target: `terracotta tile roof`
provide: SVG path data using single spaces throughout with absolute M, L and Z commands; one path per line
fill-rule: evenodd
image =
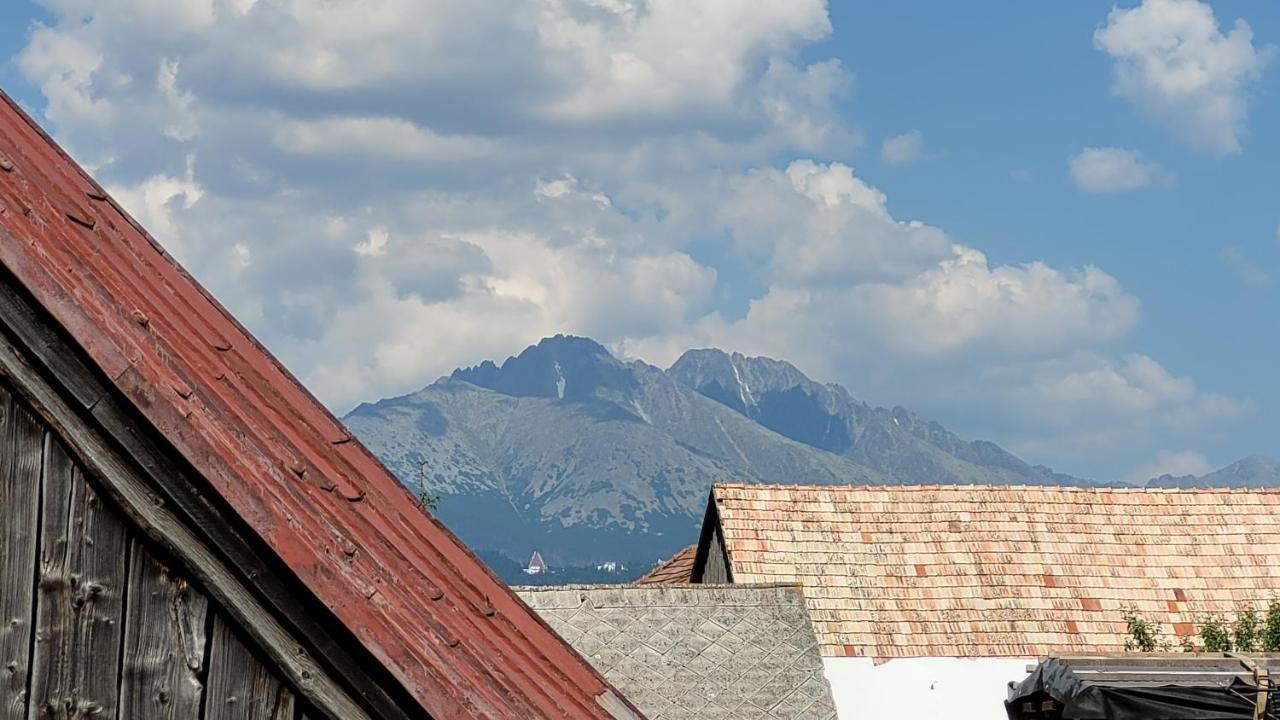
M 549 718 L 614 716 L 599 703 L 617 704 L 606 681 L 502 584 L 440 523 L 419 510 L 412 496 L 331 414 L 9 98 L 0 91 L 0 263 L 150 424 L 355 636 L 433 717 Z
M 693 544 L 682 549 L 666 560 L 661 562 L 648 573 L 636 580 L 636 584 L 683 584 L 692 582 L 692 573 L 698 544 Z
M 1162 625 L 1166 636 L 1189 632 L 1207 613 L 1232 614 L 1240 603 L 1266 600 L 1280 590 L 1280 490 L 1148 490 L 1005 486 L 808 486 L 716 485 L 712 492 L 734 581 L 801 583 L 824 654 L 887 658 L 917 656 L 1038 656 L 1053 652 L 1111 652 L 1123 650 L 1125 606 Z
M 516 588 L 517 593 L 653 720 L 777 720 L 781 719 L 834 720 L 835 709 L 812 626 L 799 587 L 771 585 L 654 585 L 578 586 Z

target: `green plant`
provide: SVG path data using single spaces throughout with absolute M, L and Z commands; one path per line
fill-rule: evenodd
M 1236 620 L 1233 629 L 1234 648 L 1238 651 L 1245 652 L 1251 652 L 1258 649 L 1263 633 L 1262 620 L 1257 610 L 1250 606 L 1241 606 L 1237 611 Z
M 1196 652 L 1196 648 L 1190 636 L 1182 635 L 1184 636 L 1179 636 L 1179 642 L 1182 652 L 1192 653 Z
M 1157 624 L 1144 619 L 1135 608 L 1131 607 L 1125 610 L 1124 617 L 1126 623 L 1128 636 L 1125 641 L 1125 649 L 1130 650 L 1136 650 L 1144 652 L 1153 652 L 1159 649 L 1168 649 L 1169 643 L 1161 641 L 1161 632 Z
M 1262 649 L 1266 652 L 1280 652 L 1280 598 L 1273 597 L 1267 605 L 1262 632 Z
M 1210 617 L 1202 623 L 1199 634 L 1205 651 L 1210 652 L 1230 652 L 1232 648 L 1232 639 L 1230 630 L 1225 621 L 1220 617 L 1215 615 Z
M 431 493 L 428 489 L 428 478 L 426 465 L 421 465 L 418 470 L 418 491 L 416 495 L 419 507 L 425 510 L 434 512 L 438 510 L 440 499 L 440 495 Z
M 425 510 L 437 511 L 439 503 L 439 496 L 431 493 L 425 489 L 420 489 L 417 494 L 417 500 L 419 507 Z

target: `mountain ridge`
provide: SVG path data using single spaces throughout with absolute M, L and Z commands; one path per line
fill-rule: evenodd
M 537 548 L 550 563 L 581 565 L 612 560 L 654 562 L 696 538 L 710 485 L 717 482 L 928 484 L 946 483 L 1099 485 L 1025 461 L 990 441 L 962 439 L 942 426 L 901 407 L 872 407 L 838 384 L 815 382 L 788 361 L 751 357 L 710 348 L 688 350 L 666 370 L 638 360 L 622 361 L 592 339 L 570 336 L 547 337 L 499 364 L 489 360 L 455 371 L 416 392 L 357 406 L 343 420 L 407 485 L 440 497 L 438 515 L 472 547 L 521 559 Z M 1262 476 L 1269 466 L 1259 461 L 1236 473 L 1237 483 Z
M 1175 476 L 1171 474 L 1164 474 L 1149 480 L 1145 486 L 1152 488 L 1255 488 L 1280 486 L 1280 462 L 1271 457 L 1255 454 L 1208 473 L 1199 476 L 1193 475 Z

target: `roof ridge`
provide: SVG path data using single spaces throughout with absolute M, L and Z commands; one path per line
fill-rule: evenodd
M 990 490 L 1007 490 L 1131 494 L 1273 494 L 1280 493 L 1280 487 L 1192 487 L 1180 488 L 1133 486 L 1122 487 L 1100 486 L 1021 484 L 978 484 L 950 483 L 886 484 L 864 483 L 847 484 L 749 483 L 734 482 L 730 483 L 714 483 L 711 490 L 742 490 L 761 491 L 765 490 L 854 492 L 858 491 L 913 492 L 943 490 L 967 491 Z

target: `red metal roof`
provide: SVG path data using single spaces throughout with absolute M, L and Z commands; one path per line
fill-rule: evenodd
M 0 91 L 0 259 L 140 411 L 434 718 L 611 718 L 599 701 L 615 691 L 435 519 L 420 511 L 411 495 L 313 396 L 139 226 L 4 93 Z

